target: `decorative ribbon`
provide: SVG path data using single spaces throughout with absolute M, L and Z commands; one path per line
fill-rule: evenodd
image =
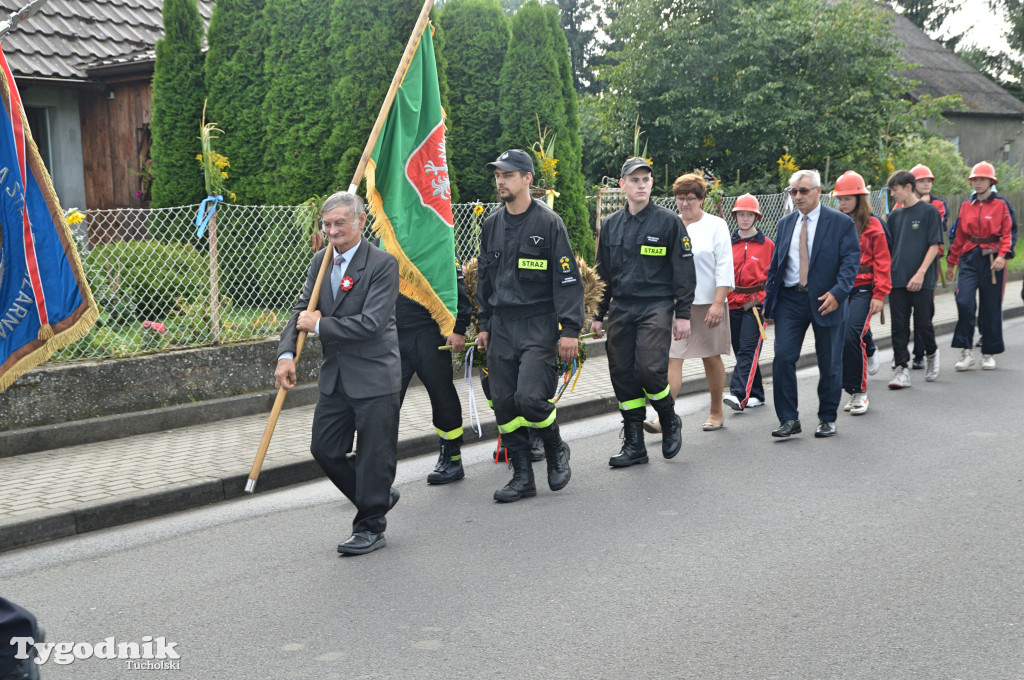
M 215 196 L 209 196 L 200 203 L 195 220 L 195 225 L 197 226 L 196 237 L 200 239 L 203 235 L 209 222 L 216 210 L 217 203 L 223 201 L 223 196 L 219 195 Z M 207 209 L 207 204 L 213 204 Z
M 566 369 L 562 377 L 563 383 L 552 402 L 557 403 L 571 381 L 572 382 L 572 386 L 569 391 L 574 391 L 576 382 L 578 381 L 581 369 L 578 359 L 574 359 L 570 367 Z
M 472 379 L 473 357 L 475 348 L 471 346 L 465 351 L 464 362 L 464 376 L 463 383 L 459 390 L 460 399 L 463 390 L 466 389 L 468 393 L 468 405 L 470 429 L 474 429 L 473 427 L 474 419 L 476 424 L 475 428 L 479 438 L 482 438 L 482 429 L 478 407 L 476 401 Z

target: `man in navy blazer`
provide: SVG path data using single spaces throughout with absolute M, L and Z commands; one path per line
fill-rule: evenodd
M 372 245 L 362 234 L 366 216 L 361 197 L 340 191 L 325 199 L 321 212 L 321 223 L 332 248 L 322 250 L 313 257 L 302 292 L 281 335 L 275 377 L 277 386 L 291 389 L 296 383 L 295 355 L 298 331 L 319 334 L 323 352 L 318 381 L 319 397 L 313 418 L 311 453 L 334 484 L 357 508 L 351 537 L 337 546 L 339 554 L 360 555 L 385 547 L 386 514 L 398 500 L 399 492 L 391 486 L 396 475 L 401 378 L 401 365 L 396 327 L 396 302 L 399 291 L 398 263 L 394 256 Z M 335 258 L 329 274 L 324 277 L 315 312 L 306 311 L 322 261 L 329 250 Z M 356 432 L 359 439 L 358 453 L 351 455 Z
M 792 175 L 789 188 L 796 209 L 778 222 L 776 244 L 766 284 L 765 317 L 775 321 L 775 352 L 773 364 L 773 397 L 780 426 L 771 433 L 775 437 L 788 437 L 801 432 L 798 405 L 796 366 L 808 324 L 813 330 L 819 371 L 818 394 L 819 399 L 817 437 L 832 437 L 836 431 L 835 423 L 842 390 L 842 352 L 848 297 L 859 269 L 860 249 L 856 226 L 849 216 L 820 204 L 821 184 L 819 172 L 812 170 L 801 170 Z

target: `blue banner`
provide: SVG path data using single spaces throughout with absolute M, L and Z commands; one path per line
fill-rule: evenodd
M 28 131 L 16 85 L 5 58 L 0 54 L 2 108 L 0 122 L 0 392 L 12 384 L 21 374 L 44 361 L 55 351 L 83 337 L 97 319 L 97 309 L 86 281 L 74 240 L 65 220 L 48 174 Z

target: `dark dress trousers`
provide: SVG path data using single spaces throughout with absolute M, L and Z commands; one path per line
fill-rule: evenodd
M 344 275 L 353 282 L 349 290 L 332 291 L 329 277 L 325 277 L 316 308 L 323 314 L 318 327 L 324 355 L 319 374 L 319 399 L 315 410 L 312 429 L 311 452 L 329 478 L 357 509 L 352 531 L 384 532 L 386 525 L 385 515 L 390 505 L 390 488 L 396 474 L 401 367 L 395 317 L 399 280 L 397 259 L 363 238 Z M 300 297 L 282 334 L 278 354 L 295 351 L 297 335 L 295 325 L 299 313 L 306 309 L 325 251 L 321 250 L 314 256 Z M 352 457 L 354 436 L 358 432 L 358 452 Z
M 776 245 L 766 283 L 765 316 L 775 322 L 775 356 L 773 362 L 773 397 L 777 415 L 780 421 L 799 419 L 796 366 L 808 325 L 813 329 L 819 374 L 818 391 L 818 420 L 824 422 L 835 422 L 842 390 L 842 363 L 843 341 L 847 311 L 847 301 L 859 268 L 860 248 L 855 224 L 850 217 L 836 210 L 821 206 L 810 254 L 807 289 L 803 293 L 795 287 L 785 287 L 783 283 L 792 239 L 798 237 L 800 212 L 795 210 L 782 218 L 778 224 Z M 832 313 L 822 316 L 818 310 L 822 302 L 817 299 L 830 291 L 840 306 Z

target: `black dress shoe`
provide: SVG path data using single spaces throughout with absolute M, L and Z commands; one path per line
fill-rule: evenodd
M 354 532 L 351 537 L 337 546 L 338 553 L 346 555 L 362 555 L 376 550 L 386 546 L 386 540 L 383 533 L 376 533 L 368 531 Z
M 786 420 L 784 421 L 780 421 L 780 426 L 771 433 L 773 437 L 784 438 L 803 432 L 799 420 Z
M 814 436 L 817 438 L 833 437 L 836 433 L 836 427 L 835 422 L 825 422 L 823 421 L 819 423 Z

